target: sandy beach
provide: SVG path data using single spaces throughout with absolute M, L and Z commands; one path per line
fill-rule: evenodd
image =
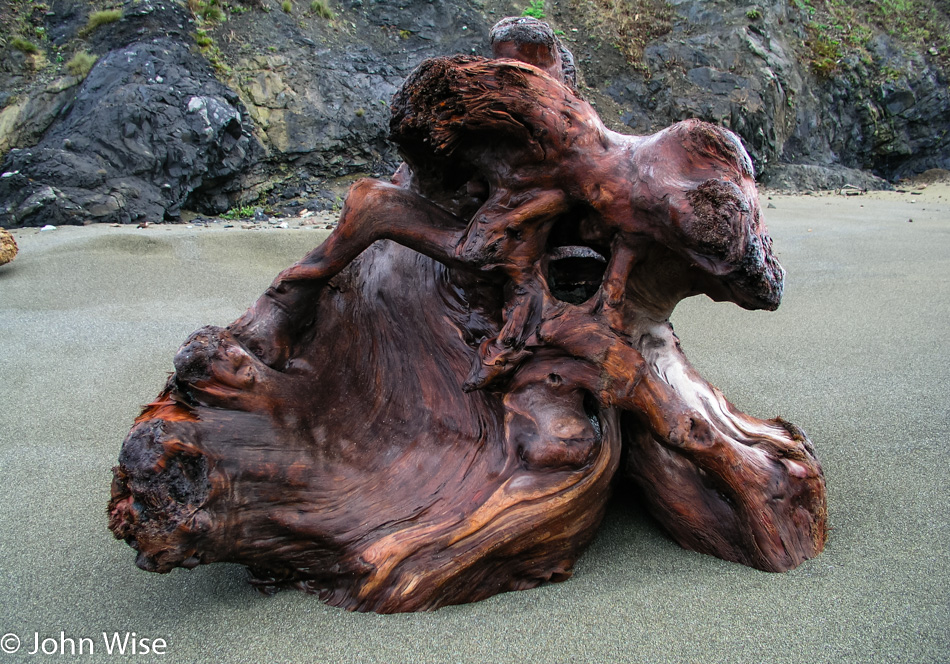
M 62 227 L 12 230 L 21 251 L 0 273 L 0 558 L 0 663 L 62 658 L 69 661 L 228 662 L 645 662 L 751 663 L 948 662 L 950 653 L 950 184 L 940 182 L 889 192 L 833 192 L 796 196 L 762 193 L 763 211 L 787 275 L 785 299 L 777 312 L 751 312 L 698 297 L 681 303 L 672 320 L 691 362 L 738 407 L 760 417 L 782 416 L 808 431 L 826 473 L 832 531 L 824 554 L 789 573 L 769 574 L 680 549 L 628 496 L 617 496 L 597 537 L 567 582 L 428 613 L 385 616 L 347 613 L 296 591 L 264 597 L 247 584 L 243 567 L 215 564 L 156 576 L 134 567 L 135 552 L 108 532 L 105 510 L 119 448 L 141 406 L 157 395 L 172 367 L 172 356 L 190 332 L 205 324 L 225 325 L 242 313 L 280 272 L 330 233 L 294 222 L 245 229 L 239 224 Z M 136 632 L 137 655 L 109 653 L 106 640 Z M 143 638 L 150 649 L 162 642 L 164 654 L 141 654 Z M 29 654 L 45 638 L 48 653 Z

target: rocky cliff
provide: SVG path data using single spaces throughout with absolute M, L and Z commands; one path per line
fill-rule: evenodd
M 213 215 L 243 205 L 328 207 L 339 203 L 341 183 L 355 175 L 388 173 L 400 159 L 386 139 L 391 94 L 423 58 L 457 52 L 488 55 L 488 30 L 502 16 L 522 13 L 525 5 L 496 0 L 232 0 L 131 0 L 109 8 L 98 2 L 0 0 L 0 27 L 7 36 L 0 55 L 0 226 L 175 220 L 184 209 Z M 577 57 L 583 91 L 613 129 L 646 134 L 683 118 L 696 117 L 728 126 L 742 136 L 764 183 L 782 188 L 876 186 L 932 168 L 950 168 L 950 106 L 946 35 L 946 8 L 934 5 L 903 32 L 869 20 L 843 26 L 840 4 L 821 5 L 808 0 L 765 0 L 756 4 L 692 0 L 550 0 L 531 3 L 554 26 Z
M 621 70 L 589 83 L 616 102 L 622 121 L 635 132 L 649 132 L 680 118 L 696 117 L 727 126 L 742 136 L 764 182 L 795 189 L 797 185 L 834 188 L 848 181 L 874 187 L 874 179 L 853 170 L 893 181 L 933 168 L 947 168 L 950 163 L 950 90 L 948 86 L 945 36 L 931 34 L 927 48 L 873 26 L 830 26 L 819 21 L 834 21 L 834 14 L 822 14 L 804 0 L 774 0 L 756 3 L 675 1 L 676 17 L 668 33 L 644 49 L 644 70 Z M 946 12 L 934 14 L 931 24 L 945 26 Z M 858 37 L 849 33 L 861 27 L 867 32 Z

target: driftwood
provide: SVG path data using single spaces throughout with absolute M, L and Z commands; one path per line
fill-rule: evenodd
M 113 484 L 109 527 L 138 551 L 138 566 L 156 572 L 220 561 L 243 563 L 263 590 L 291 586 L 315 592 L 334 606 L 384 612 L 423 610 L 566 579 L 600 522 L 616 478 L 637 483 L 659 523 L 684 547 L 771 571 L 788 570 L 821 551 L 826 535 L 824 478 L 810 443 L 799 427 L 779 419 L 764 421 L 740 413 L 688 364 L 668 321 L 676 303 L 699 293 L 754 309 L 778 307 L 784 278 L 760 215 L 751 162 L 735 135 L 709 124 L 688 120 L 646 138 L 609 132 L 563 74 L 568 63 L 552 37 L 539 45 L 520 36 L 510 22 L 493 45 L 499 58 L 454 57 L 425 61 L 394 97 L 391 134 L 407 162 L 389 182 L 365 179 L 352 186 L 337 229 L 328 240 L 281 274 L 248 312 L 226 329 L 210 327 L 195 332 L 178 351 L 167 387 L 140 415 L 123 446 Z

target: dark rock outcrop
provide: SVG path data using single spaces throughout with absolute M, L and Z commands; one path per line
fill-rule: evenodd
M 56 121 L 35 147 L 11 150 L 3 164 L 4 177 L 0 179 L 0 225 L 29 225 L 110 222 L 158 221 L 177 216 L 185 204 L 201 211 L 224 212 L 229 206 L 227 192 L 241 187 L 238 175 L 247 170 L 263 152 L 252 132 L 253 127 L 236 94 L 215 79 L 206 61 L 172 39 L 158 39 L 145 43 L 139 42 L 112 51 L 99 60 Z
M 54 79 L 31 95 L 4 108 L 0 116 L 0 154 L 19 146 L 34 145 L 41 140 L 46 131 L 75 96 L 75 87 L 81 82 L 74 76 L 63 76 Z
M 264 19 L 259 11 L 232 16 L 215 34 L 238 34 L 238 40 L 220 39 L 220 46 L 232 68 L 226 82 L 239 93 L 255 122 L 269 153 L 268 162 L 293 168 L 302 182 L 328 177 L 388 173 L 401 161 L 394 147 L 387 141 L 391 97 L 414 67 L 426 58 L 461 52 L 488 55 L 488 32 L 495 19 L 473 4 L 439 0 L 351 0 L 340 5 L 335 21 L 271 11 Z
M 8 175 L 0 181 L 0 224 L 30 225 L 175 219 L 183 207 L 211 214 L 257 199 L 262 193 L 294 191 L 302 198 L 322 195 L 324 178 L 360 173 L 387 173 L 400 159 L 386 139 L 390 96 L 412 68 L 426 57 L 460 51 L 486 50 L 488 29 L 494 20 L 476 8 L 443 0 L 407 0 L 363 6 L 361 0 L 353 0 L 332 23 L 311 14 L 285 13 L 271 3 L 231 15 L 225 23 L 204 23 L 221 58 L 216 73 L 192 39 L 199 27 L 183 4 L 170 0 L 126 1 L 122 19 L 85 36 L 85 43 L 101 57 L 83 83 L 67 77 L 51 92 L 36 84 L 16 113 L 6 114 L 14 126 L 5 133 L 20 147 L 7 153 L 0 169 Z M 45 27 L 53 45 L 72 43 L 80 37 L 88 15 L 68 3 L 54 2 Z M 333 205 L 333 197 L 312 202 L 311 208 Z
M 422 59 L 453 53 L 489 54 L 489 27 L 513 8 L 496 0 L 465 3 L 444 0 L 329 0 L 336 18 L 326 19 L 297 2 L 289 14 L 274 0 L 229 4 L 227 20 L 198 22 L 183 2 L 175 0 L 127 0 L 120 20 L 84 34 L 89 6 L 57 0 L 28 19 L 45 31 L 49 57 L 88 49 L 100 59 L 84 82 L 51 64 L 32 75 L 22 53 L 0 48 L 0 153 L 9 149 L 1 164 L 0 224 L 23 225 L 175 219 L 183 207 L 214 214 L 239 205 L 289 205 L 291 200 L 312 209 L 336 206 L 345 187 L 331 187 L 333 178 L 390 173 L 400 158 L 387 139 L 390 96 Z M 763 183 L 782 189 L 833 188 L 846 184 L 877 188 L 930 168 L 950 168 L 950 87 L 939 59 L 881 32 L 870 40 L 862 57 L 845 56 L 833 76 L 821 78 L 810 69 L 805 48 L 811 17 L 786 0 L 764 0 L 753 7 L 720 0 L 672 0 L 671 30 L 647 45 L 641 66 L 631 66 L 615 47 L 589 30 L 591 3 L 547 0 L 548 17 L 577 58 L 582 93 L 596 105 L 609 127 L 643 135 L 690 117 L 726 126 L 741 136 Z
M 792 193 L 797 193 L 824 190 L 834 190 L 849 187 L 865 190 L 889 189 L 891 184 L 867 171 L 838 166 L 834 167 L 809 164 L 772 164 L 761 178 L 761 183 L 770 189 Z
M 677 15 L 671 32 L 645 49 L 645 71 L 597 72 L 590 84 L 603 89 L 622 111 L 621 121 L 636 133 L 649 133 L 677 120 L 694 117 L 728 127 L 741 136 L 765 182 L 790 181 L 792 190 L 814 185 L 831 189 L 841 179 L 856 179 L 849 169 L 868 170 L 878 178 L 864 178 L 865 185 L 889 186 L 882 179 L 894 181 L 931 168 L 950 168 L 950 88 L 936 57 L 916 51 L 883 33 L 870 40 L 865 57 L 845 56 L 834 75 L 824 79 L 811 71 L 804 48 L 810 16 L 785 0 L 768 0 L 755 6 L 700 0 L 673 1 Z M 816 166 L 811 169 L 786 169 L 787 164 Z M 804 179 L 798 182 L 788 179 L 798 172 Z

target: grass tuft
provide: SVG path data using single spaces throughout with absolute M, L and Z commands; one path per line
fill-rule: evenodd
M 529 6 L 523 9 L 522 16 L 531 17 L 542 21 L 546 16 L 544 9 L 545 9 L 545 4 L 544 0 L 530 0 Z
M 208 22 L 212 23 L 225 21 L 227 17 L 223 9 L 218 0 L 188 0 L 188 7 L 199 23 Z
M 91 70 L 97 60 L 97 56 L 85 51 L 79 51 L 66 63 L 66 67 L 70 74 L 83 80 Z
M 255 214 L 253 206 L 240 206 L 238 207 L 232 208 L 220 216 L 224 219 L 231 220 L 251 218 Z
M 104 10 L 93 12 L 88 18 L 86 26 L 80 32 L 81 36 L 85 36 L 90 34 L 100 27 L 109 24 L 119 21 L 123 17 L 123 13 L 121 9 L 115 9 L 113 10 Z
M 310 5 L 310 11 L 315 14 L 327 20 L 331 20 L 335 19 L 335 15 L 325 0 L 313 0 Z
M 13 48 L 25 54 L 34 55 L 39 53 L 39 48 L 34 44 L 32 42 L 21 37 L 15 37 L 10 40 L 9 45 Z

